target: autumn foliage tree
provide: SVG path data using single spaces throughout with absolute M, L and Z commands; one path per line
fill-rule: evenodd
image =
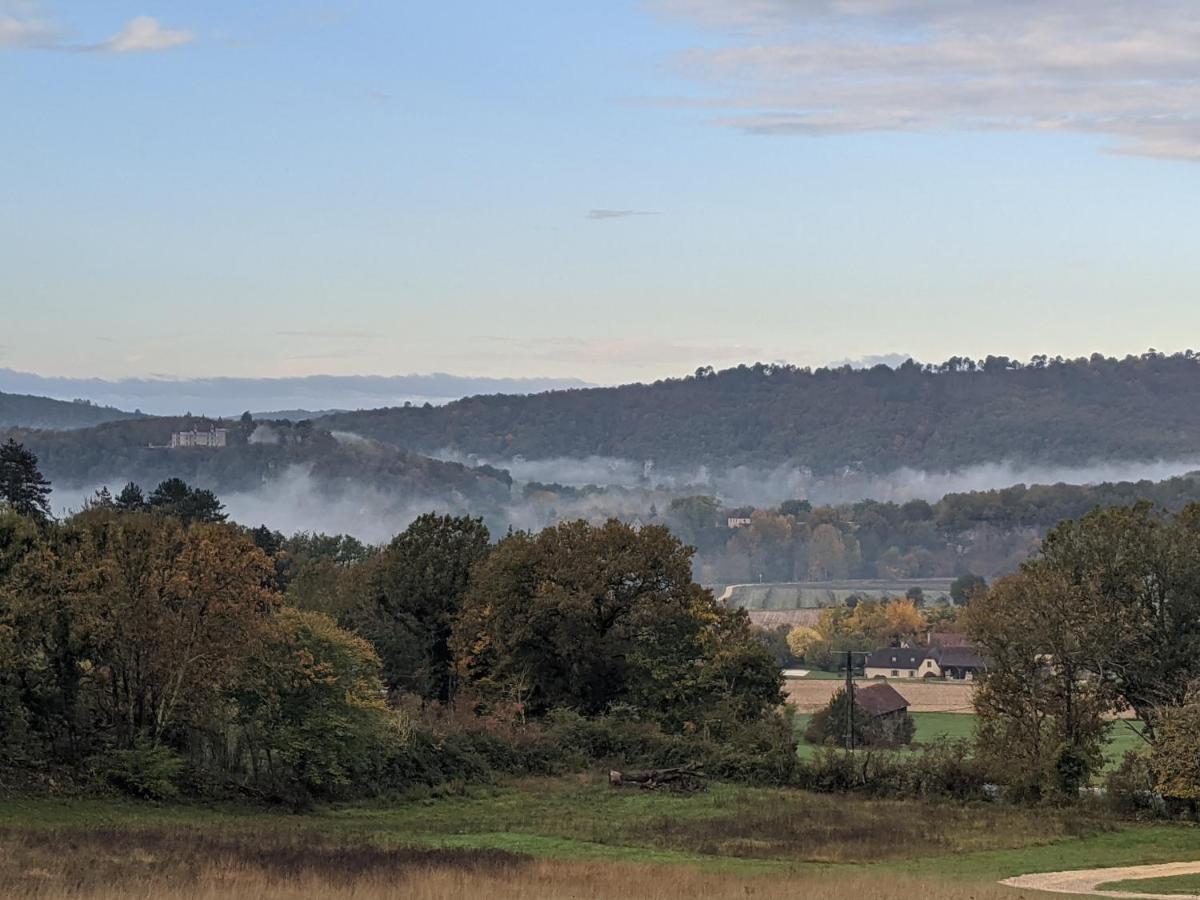
M 1200 800 L 1200 691 L 1193 690 L 1183 704 L 1161 711 L 1158 733 L 1151 758 L 1151 766 L 1158 790 L 1167 798 L 1186 801 L 1194 810 Z
M 752 718 L 781 702 L 779 666 L 751 636 L 745 614 L 722 609 L 708 592 L 692 581 L 690 552 L 663 527 L 636 529 L 612 519 L 598 528 L 581 521 L 565 523 L 533 535 L 519 533 L 506 538 L 476 567 L 452 640 L 460 674 L 468 687 L 487 702 L 516 702 L 534 716 L 564 706 L 592 716 L 619 704 L 632 705 L 648 718 L 678 729 L 701 722 L 705 704 L 733 709 L 735 717 Z
M 25 629 L 39 632 L 48 651 L 37 662 L 54 676 L 44 682 L 67 725 L 93 709 L 92 738 L 109 738 L 116 747 L 131 747 L 140 741 L 158 742 L 182 725 L 199 726 L 221 690 L 232 678 L 280 600 L 263 587 L 272 565 L 237 528 L 201 524 L 186 530 L 178 520 L 147 514 L 114 514 L 97 511 L 79 517 L 43 546 L 26 557 L 15 571 L 15 613 Z
M 273 619 L 262 639 L 259 652 L 248 659 L 234 686 L 232 696 L 236 705 L 236 736 L 256 780 L 270 785 L 279 795 L 331 792 L 351 784 L 370 769 L 387 735 L 389 725 L 380 679 L 380 661 L 370 643 L 339 628 L 334 620 L 324 614 L 285 608 Z
M 1187 506 L 1174 516 L 1165 516 L 1146 503 L 1097 510 L 1076 521 L 1066 522 L 1049 533 L 1032 568 L 1053 572 L 1086 600 L 1090 614 L 1076 620 L 1077 637 L 1096 648 L 1091 669 L 1114 687 L 1122 702 L 1136 714 L 1152 737 L 1160 710 L 1182 705 L 1200 674 L 1200 525 L 1200 503 Z
M 169 796 L 183 760 L 214 777 L 280 796 L 333 791 L 346 782 L 358 759 L 366 766 L 387 727 L 378 659 L 368 642 L 347 633 L 325 616 L 288 609 L 274 587 L 275 565 L 242 528 L 219 523 L 192 523 L 154 512 L 123 512 L 110 506 L 92 507 L 43 535 L 10 563 L 0 596 L 0 720 L 22 745 L 9 751 L 77 767 L 86 760 L 126 789 L 143 796 Z M 13 542 L 0 520 L 0 547 Z
M 987 658 L 987 669 L 974 695 L 979 753 L 1017 791 L 1029 797 L 1072 796 L 1102 764 L 1104 741 L 1110 726 L 1105 716 L 1118 705 L 1118 694 L 1101 669 L 1105 649 L 1114 638 L 1093 596 L 1044 567 L 1030 566 L 1018 574 L 997 581 L 985 597 L 968 605 L 964 616 L 968 632 Z

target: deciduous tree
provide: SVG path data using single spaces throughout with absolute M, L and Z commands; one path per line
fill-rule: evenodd
M 1194 806 L 1200 799 L 1200 692 L 1193 691 L 1182 704 L 1163 711 L 1159 718 L 1159 728 L 1151 759 L 1151 765 L 1160 793 L 1169 798 L 1189 801 Z
M 357 581 L 365 592 L 351 618 L 358 629 L 372 639 L 383 658 L 385 678 L 390 688 L 406 690 L 431 700 L 450 701 L 454 684 L 453 654 L 448 646 L 453 624 L 459 613 L 471 569 L 488 554 L 490 535 L 481 519 L 429 513 L 417 518 L 368 564 L 368 573 Z
M 822 639 L 820 632 L 813 628 L 801 625 L 796 625 L 789 630 L 787 636 L 787 644 L 793 655 L 800 660 L 804 660 L 809 649 L 812 645 Z
M 388 722 L 378 656 L 368 642 L 341 629 L 328 615 L 285 608 L 272 619 L 259 651 L 249 660 L 231 693 L 236 705 L 237 726 L 243 736 L 252 776 L 274 793 L 288 797 L 330 794 L 370 770 L 386 737 Z
M 1048 568 L 1032 565 L 1015 575 L 997 581 L 983 598 L 967 607 L 964 616 L 968 632 L 987 658 L 987 667 L 973 697 L 979 718 L 978 745 L 980 754 L 1017 790 L 1036 797 L 1058 794 L 1072 796 L 1103 763 L 1103 743 L 1110 726 L 1104 717 L 1120 702 L 1114 684 L 1099 667 L 1114 635 L 1101 618 L 1103 608 L 1092 591 L 1072 584 Z
M 708 592 L 692 582 L 690 552 L 662 526 L 647 526 L 639 531 L 612 519 L 598 528 L 581 521 L 560 524 L 533 536 L 521 533 L 507 537 L 475 571 L 452 639 L 460 672 L 476 691 L 489 698 L 519 700 L 535 715 L 556 707 L 572 707 L 587 715 L 603 712 L 615 703 L 631 703 L 652 719 L 681 727 L 695 718 L 698 705 L 726 703 L 743 711 L 763 708 L 763 684 L 768 683 L 766 703 L 779 702 L 779 667 L 750 636 L 745 614 L 723 611 Z

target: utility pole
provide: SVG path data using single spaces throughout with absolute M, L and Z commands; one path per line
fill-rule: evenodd
M 854 748 L 853 719 L 854 705 L 853 662 L 852 651 L 846 650 L 846 659 L 846 746 L 848 751 L 853 752 Z
M 845 691 L 847 702 L 845 720 L 845 746 L 848 751 L 853 751 L 855 747 L 855 742 L 853 729 L 854 723 L 855 687 L 853 678 L 854 674 L 854 657 L 856 653 L 861 656 L 869 655 L 861 651 L 853 651 L 847 650 L 845 664 L 846 676 Z

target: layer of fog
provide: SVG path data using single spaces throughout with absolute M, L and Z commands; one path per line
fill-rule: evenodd
M 302 466 L 291 466 L 256 490 L 233 492 L 216 491 L 230 520 L 249 527 L 264 525 L 288 535 L 300 532 L 349 533 L 368 543 L 384 543 L 424 512 L 467 512 L 463 504 L 444 497 L 404 497 L 366 486 L 353 485 L 342 487 L 333 495 Z M 103 488 L 115 495 L 131 478 L 115 477 L 86 487 L 54 487 L 51 507 L 56 516 L 63 517 L 79 510 Z M 143 491 L 148 494 L 155 485 L 142 484 Z M 198 481 L 195 487 L 212 487 Z
M 1089 484 L 1142 480 L 1159 481 L 1200 469 L 1200 457 L 1184 460 L 1098 462 L 1076 466 L 1034 465 L 1010 462 L 987 463 L 946 471 L 927 471 L 904 467 L 882 475 L 847 468 L 834 475 L 817 475 L 805 467 L 783 465 L 769 469 L 741 466 L 724 468 L 701 466 L 689 469 L 660 469 L 652 462 L 609 457 L 491 460 L 445 452 L 439 458 L 507 469 L 515 480 L 578 487 L 593 485 L 601 487 L 652 488 L 678 495 L 711 494 L 731 505 L 745 504 L 768 507 L 789 499 L 806 499 L 817 505 L 849 503 L 867 499 L 900 502 L 916 499 L 935 501 L 949 493 L 998 489 L 1018 484 Z
M 467 396 L 498 393 L 521 394 L 589 386 L 579 379 L 553 378 L 495 378 L 458 376 L 442 373 L 383 376 L 344 376 L 316 375 L 301 377 L 265 378 L 222 377 L 190 379 L 156 377 L 113 380 L 43 376 L 0 367 L 0 392 L 37 395 L 64 400 L 84 399 L 100 405 L 157 415 L 181 415 L 188 412 L 197 415 L 233 417 L 245 411 L 287 411 L 290 418 L 299 418 L 304 412 L 343 409 L 366 409 L 402 405 L 406 402 L 441 404 Z
M 537 529 L 557 521 L 581 518 L 597 521 L 613 516 L 629 521 L 659 521 L 675 497 L 697 494 L 717 495 L 729 508 L 742 505 L 772 507 L 787 499 L 806 498 L 816 505 L 848 503 L 864 499 L 901 502 L 917 498 L 935 502 L 947 493 L 1002 488 L 1017 484 L 1082 484 L 1143 480 L 1158 481 L 1200 469 L 1200 460 L 1099 464 L 1083 467 L 1036 467 L 997 463 L 940 473 L 903 469 L 882 476 L 850 471 L 833 477 L 817 477 L 803 469 L 783 467 L 768 471 L 740 467 L 719 471 L 702 468 L 687 473 L 665 473 L 632 461 L 596 457 L 585 460 L 522 461 L 508 466 L 515 480 L 507 501 L 479 506 L 459 496 L 403 495 L 380 485 L 338 483 L 336 489 L 313 478 L 303 466 L 291 466 L 254 491 L 217 492 L 232 520 L 248 526 L 266 525 L 285 534 L 305 531 L 352 534 L 369 543 L 385 543 L 420 514 L 431 511 L 482 516 L 495 536 L 510 528 Z M 52 500 L 56 515 L 76 510 L 103 485 L 115 494 L 130 479 L 115 476 L 101 485 L 56 488 Z M 605 486 L 576 492 L 556 492 L 526 488 L 530 481 Z

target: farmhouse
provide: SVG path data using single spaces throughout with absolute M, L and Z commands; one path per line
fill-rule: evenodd
M 912 678 L 923 677 L 928 674 L 934 677 L 940 677 L 941 673 L 936 661 L 927 649 L 911 647 L 888 647 L 874 651 L 866 658 L 864 675 L 868 678 Z
M 931 677 L 958 680 L 972 680 L 986 666 L 976 647 L 969 645 L 957 645 L 948 646 L 934 644 L 927 648 L 907 647 L 889 647 L 873 651 L 866 660 L 864 673 L 867 678 L 918 678 Z

